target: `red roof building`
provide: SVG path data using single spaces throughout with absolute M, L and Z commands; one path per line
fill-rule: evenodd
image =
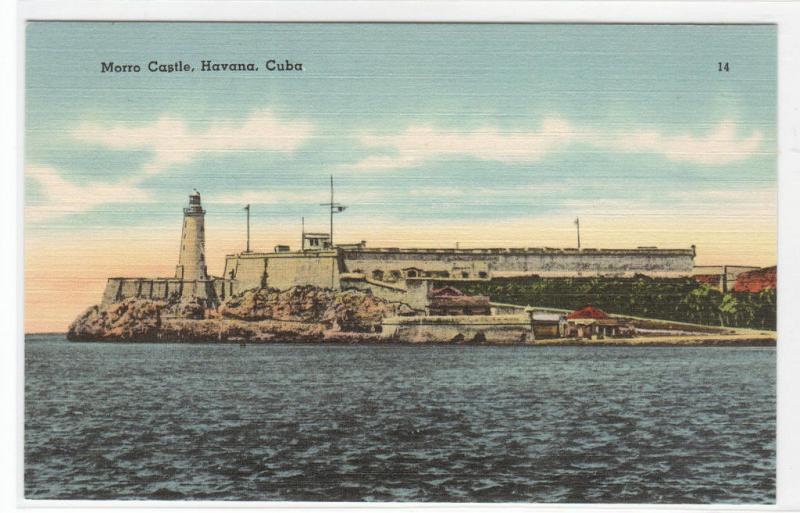
M 608 319 L 609 317 L 607 313 L 590 305 L 588 305 L 572 312 L 565 317 L 569 320 L 580 319 Z
M 720 284 L 722 280 L 721 276 L 717 274 L 697 274 L 692 276 L 693 279 L 699 283 L 708 285 L 716 288 L 720 288 L 722 286 Z
M 756 293 L 768 289 L 777 289 L 777 266 L 772 266 L 764 268 L 746 272 L 739 274 L 732 290 L 735 292 L 749 292 Z
M 619 319 L 610 317 L 607 313 L 590 305 L 588 305 L 572 312 L 566 316 L 567 323 L 564 332 L 564 336 L 571 338 L 600 338 L 622 336 L 629 336 L 631 332 L 631 327 Z

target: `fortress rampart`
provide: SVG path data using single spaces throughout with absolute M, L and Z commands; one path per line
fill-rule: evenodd
M 106 306 L 112 303 L 131 298 L 159 300 L 186 299 L 203 299 L 211 305 L 215 305 L 229 295 L 230 283 L 226 290 L 226 281 L 219 278 L 214 278 L 206 280 L 183 280 L 175 278 L 144 278 L 114 277 L 108 279 L 101 301 L 101 306 Z
M 311 285 L 324 288 L 339 288 L 339 275 L 343 271 L 340 252 L 336 251 L 318 252 L 259 253 L 249 252 L 226 256 L 223 276 L 232 282 L 231 294 L 236 294 L 252 288 L 269 287 L 284 290 L 294 286 Z
M 195 191 L 189 198 L 189 206 L 185 209 L 179 257 L 174 278 L 109 278 L 102 300 L 104 305 L 127 298 L 170 299 L 199 299 L 212 308 L 228 297 L 251 289 L 267 287 L 283 290 L 296 286 L 312 286 L 331 289 L 352 288 L 367 290 L 388 300 L 404 302 L 416 309 L 424 309 L 428 295 L 437 281 L 469 281 L 518 276 L 563 277 L 630 277 L 639 274 L 655 277 L 687 277 L 692 275 L 695 249 L 659 249 L 652 246 L 629 249 L 499 248 L 454 249 L 420 248 L 367 248 L 365 242 L 331 247 L 329 242 L 310 249 L 291 251 L 279 245 L 274 253 L 247 251 L 226 256 L 223 277 L 209 276 L 206 269 L 204 214 L 199 193 Z M 319 240 L 331 240 L 324 233 Z
M 587 276 L 599 276 L 620 277 L 641 274 L 657 277 L 682 277 L 691 275 L 695 253 L 693 249 L 665 249 L 649 248 L 627 249 L 582 249 L 528 248 L 458 249 L 407 249 L 391 248 L 365 249 L 343 251 L 343 259 L 348 272 L 362 272 L 368 276 L 377 275 L 406 277 L 410 271 L 415 278 L 421 273 L 434 271 L 441 277 L 461 279 L 483 279 L 499 277 L 538 275 L 544 277 Z
M 694 249 L 659 249 L 655 248 L 613 249 L 500 248 L 486 249 L 421 249 L 375 248 L 344 249 L 338 247 L 331 250 L 270 253 L 240 253 L 226 256 L 224 277 L 231 282 L 229 294 L 235 294 L 252 288 L 267 287 L 283 290 L 295 286 L 310 285 L 327 288 L 356 288 L 369 291 L 388 300 L 397 301 L 404 296 L 407 304 L 424 303 L 429 286 L 422 292 L 420 282 L 489 280 L 495 277 L 532 276 L 551 277 L 630 277 L 641 274 L 653 277 L 677 278 L 691 276 L 695 253 Z

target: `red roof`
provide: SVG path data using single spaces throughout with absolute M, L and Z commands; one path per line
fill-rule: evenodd
M 607 313 L 590 305 L 588 305 L 572 312 L 565 317 L 568 319 L 608 319 L 609 317 Z
M 777 267 L 773 266 L 742 273 L 738 275 L 733 290 L 735 292 L 759 292 L 766 289 L 773 289 L 777 288 Z
M 699 274 L 691 277 L 697 282 L 710 285 L 719 286 L 720 282 L 721 275 L 717 274 Z
M 439 298 L 460 296 L 464 296 L 465 294 L 457 288 L 449 286 L 446 286 L 441 288 L 433 290 L 428 297 L 435 298 Z
M 433 290 L 429 295 L 430 305 L 433 307 L 442 307 L 446 306 L 453 307 L 459 307 L 470 306 L 468 307 L 482 306 L 489 307 L 490 300 L 488 296 L 475 296 L 467 295 L 456 287 L 446 286 L 441 288 Z

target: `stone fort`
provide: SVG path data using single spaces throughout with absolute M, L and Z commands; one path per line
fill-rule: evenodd
M 189 197 L 189 205 L 183 209 L 183 225 L 179 257 L 174 276 L 158 278 L 118 277 L 108 279 L 102 302 L 108 304 L 127 298 L 173 299 L 196 299 L 213 308 L 226 298 L 249 289 L 268 287 L 284 290 L 296 286 L 310 285 L 323 288 L 368 290 L 385 299 L 404 302 L 418 309 L 425 309 L 428 296 L 438 281 L 487 281 L 493 278 L 534 276 L 547 277 L 627 277 L 638 275 L 675 278 L 692 276 L 695 254 L 695 246 L 683 249 L 661 249 L 654 247 L 640 247 L 633 249 L 591 249 L 538 247 L 455 249 L 433 248 L 368 248 L 365 242 L 332 245 L 330 233 L 303 233 L 301 249 L 293 251 L 287 246 L 276 246 L 272 252 L 246 251 L 226 256 L 222 276 L 208 275 L 205 257 L 205 213 L 199 192 L 195 191 Z

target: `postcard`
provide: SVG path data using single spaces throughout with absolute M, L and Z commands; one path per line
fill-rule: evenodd
M 111 500 L 491 503 L 775 504 L 776 500 L 777 188 L 777 26 L 770 24 L 359 23 L 83 21 L 41 21 L 25 25 L 24 286 L 24 497 L 28 500 Z

